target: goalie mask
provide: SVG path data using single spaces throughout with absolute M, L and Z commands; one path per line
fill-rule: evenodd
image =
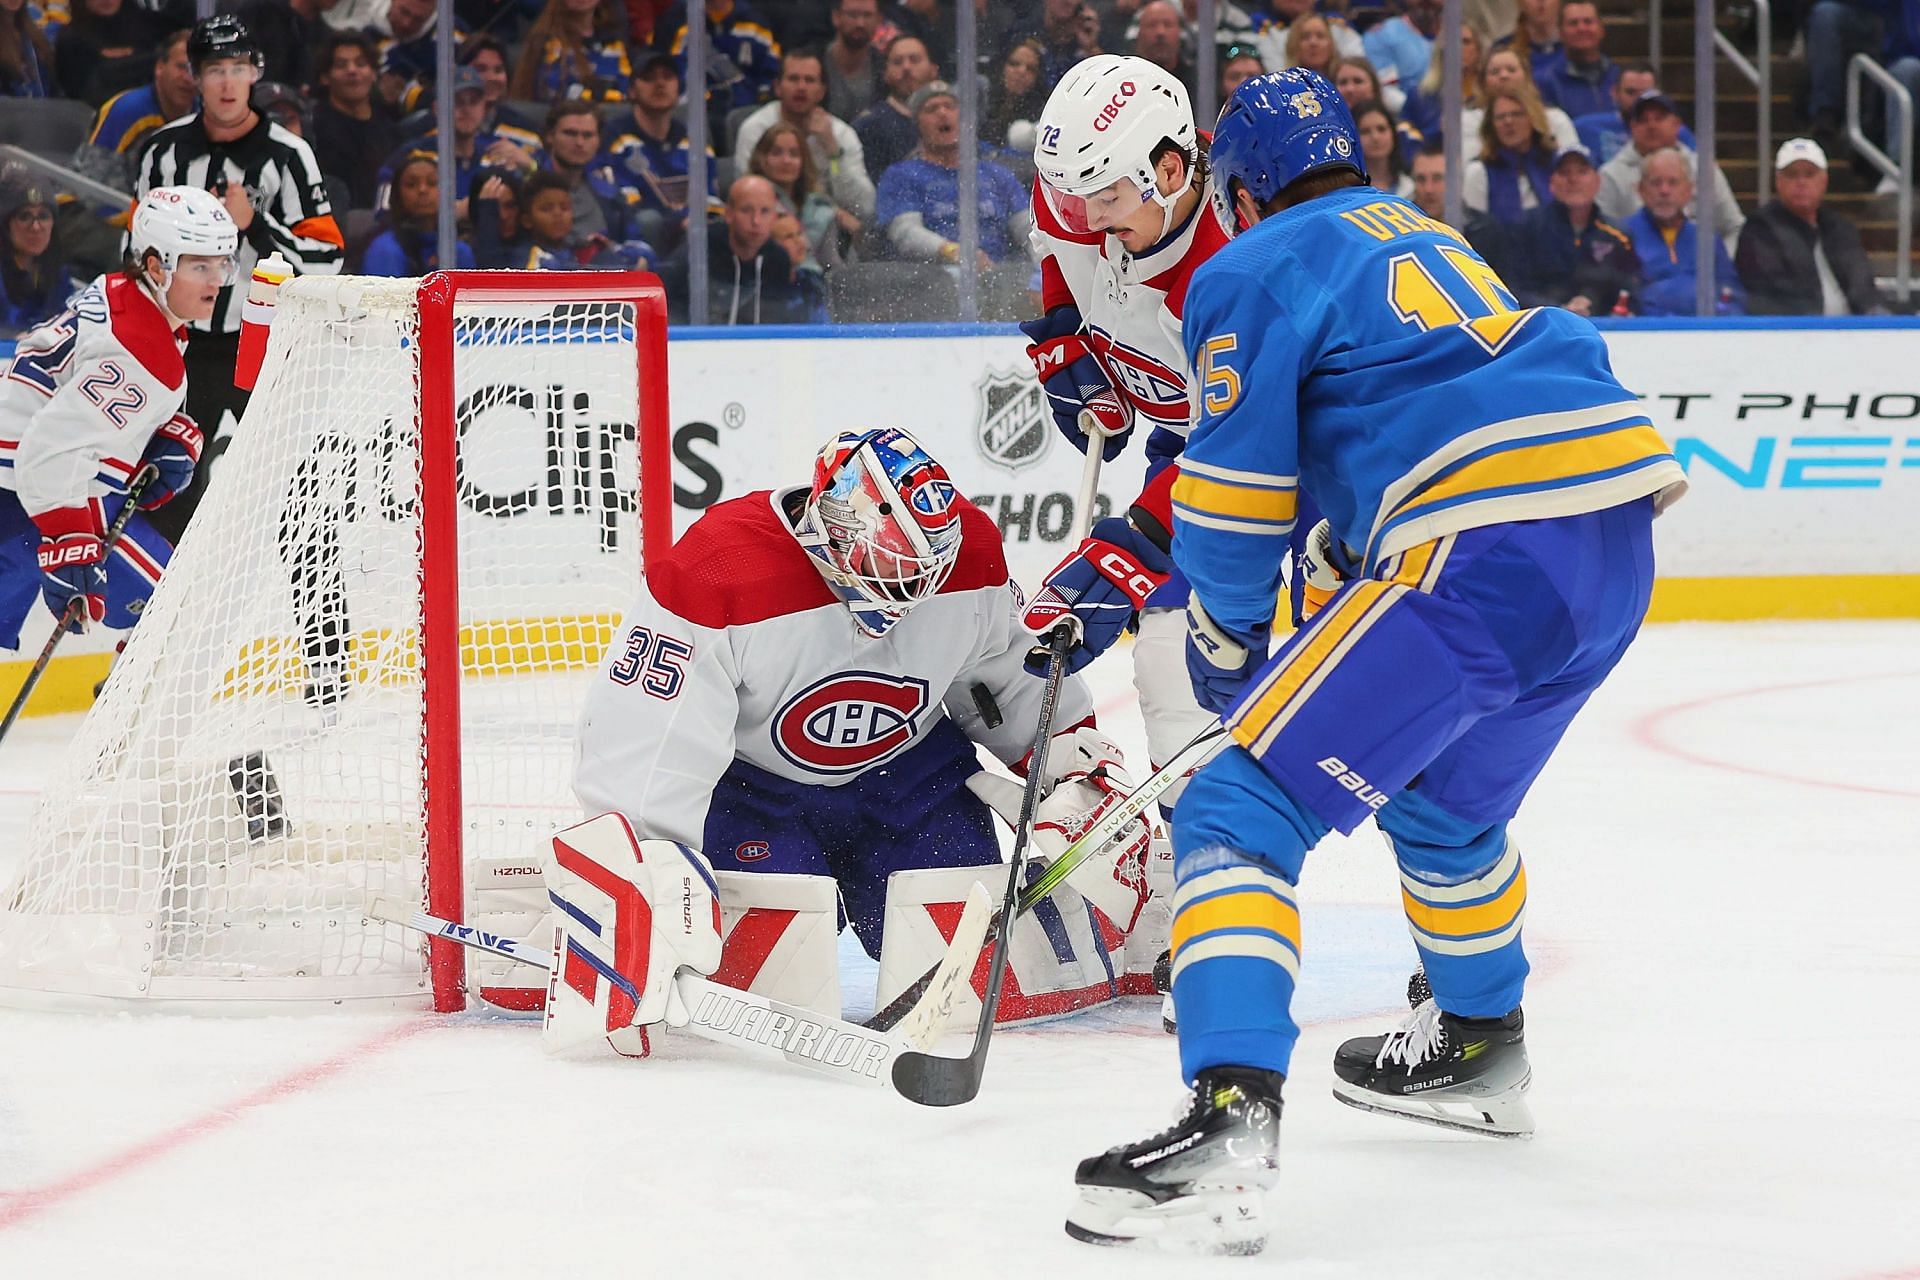
M 848 606 L 861 630 L 872 637 L 882 636 L 917 604 L 936 595 L 949 576 L 959 555 L 962 533 L 954 487 L 946 472 L 904 430 L 888 429 L 836 435 L 819 453 L 797 536 L 837 596 Z

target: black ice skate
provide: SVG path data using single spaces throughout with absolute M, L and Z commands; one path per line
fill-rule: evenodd
M 1465 1019 L 1443 1012 L 1430 996 L 1423 973 L 1416 973 L 1409 984 L 1409 998 L 1416 1006 L 1401 1028 L 1387 1035 L 1357 1038 L 1342 1043 L 1335 1056 L 1334 1097 L 1350 1106 L 1448 1128 L 1500 1137 L 1530 1137 L 1535 1127 L 1524 1097 L 1532 1076 L 1524 1045 L 1523 1016 L 1518 1008 L 1501 1018 Z
M 1152 973 L 1155 989 L 1162 997 L 1162 1021 L 1164 1031 L 1170 1035 L 1178 1034 L 1172 992 L 1172 958 L 1170 950 L 1162 953 L 1156 962 Z
M 1067 1217 L 1066 1232 L 1077 1240 L 1104 1245 L 1139 1245 L 1189 1253 L 1254 1254 L 1264 1247 L 1263 1200 L 1276 1181 L 1281 1074 L 1251 1068 L 1225 1066 L 1202 1071 L 1181 1119 L 1162 1133 L 1081 1161 L 1075 1175 L 1080 1198 Z

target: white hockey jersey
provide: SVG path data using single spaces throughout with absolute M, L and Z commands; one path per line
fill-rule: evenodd
M 187 387 L 183 359 L 186 328 L 174 328 L 146 290 L 119 272 L 95 280 L 73 299 L 70 309 L 20 337 L 0 389 L 0 485 L 12 489 L 29 516 L 86 505 L 93 498 L 126 489 L 155 431 L 180 411 Z
M 960 499 L 964 543 L 945 586 L 876 640 L 861 633 L 795 539 L 787 511 L 804 489 L 756 492 L 718 504 L 705 513 L 649 572 L 639 599 L 625 618 L 584 706 L 574 785 L 586 813 L 622 812 L 640 835 L 702 846 L 711 792 L 736 759 L 793 782 L 834 788 L 901 756 L 948 716 L 973 740 L 1012 765 L 1030 750 L 1044 684 L 1021 668 L 1034 639 L 1019 624 L 1024 604 L 1009 577 L 997 528 L 987 515 Z M 1091 697 L 1077 677 L 1063 684 L 1053 724 L 1062 731 L 1091 716 Z M 973 692 L 983 685 L 1000 711 L 998 724 L 989 724 Z
M 1041 260 L 1043 309 L 1069 304 L 1078 306 L 1095 349 L 1119 390 L 1145 424 L 1185 439 L 1193 408 L 1182 341 L 1182 318 L 1188 285 L 1194 271 L 1231 237 L 1230 215 L 1207 194 L 1184 225 L 1158 247 L 1138 257 L 1128 254 L 1117 238 L 1102 233 L 1076 234 L 1059 223 L 1036 186 L 1032 202 L 1034 226 L 1030 236 L 1033 251 Z M 1179 451 L 1177 441 L 1164 438 L 1147 445 L 1150 457 L 1171 457 Z

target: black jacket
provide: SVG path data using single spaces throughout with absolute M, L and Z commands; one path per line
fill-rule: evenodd
M 1595 209 L 1585 230 L 1575 234 L 1565 205 L 1556 199 L 1527 213 L 1512 233 L 1512 270 L 1507 280 L 1522 306 L 1562 306 L 1578 295 L 1588 298 L 1593 316 L 1611 313 L 1621 293 L 1638 294 L 1641 266 L 1628 235 L 1611 224 Z
M 739 259 L 732 250 L 724 221 L 712 220 L 708 230 L 708 324 L 715 325 L 786 324 L 807 323 L 811 318 L 811 299 L 796 281 L 793 265 L 785 251 L 769 239 L 752 259 Z M 670 321 L 688 323 L 690 275 L 687 243 L 683 245 L 659 270 L 668 297 Z
M 1738 240 L 1734 264 L 1747 291 L 1749 314 L 1821 315 L 1823 311 L 1821 288 L 1814 255 L 1816 240 L 1823 246 L 1828 262 L 1853 315 L 1884 313 L 1887 305 L 1879 293 L 1857 228 L 1849 219 L 1824 207 L 1817 212 L 1818 229 L 1791 213 L 1776 198 L 1747 219 Z

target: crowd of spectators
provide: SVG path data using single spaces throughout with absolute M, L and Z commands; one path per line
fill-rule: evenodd
M 1218 97 L 1262 72 L 1300 65 L 1325 73 L 1353 108 L 1374 184 L 1443 216 L 1445 131 L 1461 131 L 1463 232 L 1501 271 L 1521 304 L 1566 306 L 1587 314 L 1691 314 L 1694 300 L 1693 137 L 1653 65 L 1615 60 L 1596 0 L 1469 0 L 1464 11 L 1460 100 L 1446 101 L 1439 44 L 1441 0 L 1217 0 L 1217 30 L 1197 31 L 1194 0 L 1015 0 L 976 3 L 979 63 L 955 66 L 953 0 L 704 0 L 695 6 L 669 0 L 457 0 L 453 139 L 433 128 L 434 0 L 228 0 L 265 60 L 251 105 L 309 147 L 343 238 L 346 270 L 412 276 L 438 267 L 438 150 L 452 147 L 460 265 L 548 269 L 641 265 L 662 273 L 677 320 L 691 314 L 688 218 L 707 220 L 706 313 L 713 324 L 881 318 L 836 308 L 836 281 L 892 263 L 915 281 L 930 267 L 975 270 L 1001 283 L 983 296 L 1029 308 L 1028 202 L 1036 124 L 1052 87 L 1073 63 L 1102 51 L 1138 54 L 1173 72 L 1194 94 L 1202 40 L 1214 43 Z M 1830 154 L 1841 159 L 1838 111 L 1846 55 L 1871 48 L 1920 91 L 1920 0 L 1815 0 L 1804 13 L 1811 126 L 1779 150 L 1776 199 L 1747 217 L 1722 171 L 1707 190 L 1720 240 L 1719 310 L 1839 314 L 1884 310 L 1856 227 L 1824 204 Z M 158 130 L 192 112 L 202 92 L 186 50 L 192 0 L 0 0 L 0 96 L 74 98 L 96 108 L 95 126 L 70 164 L 94 179 L 132 193 Z M 0 322 L 18 329 L 56 312 L 76 279 L 114 264 L 116 211 L 54 194 L 43 180 L 16 172 L 0 183 L 7 247 L 0 269 Z M 961 76 L 977 78 L 979 248 L 972 263 L 960 261 Z M 704 110 L 710 139 L 707 190 L 690 192 L 688 110 Z M 687 90 L 689 40 L 705 40 L 706 84 Z

